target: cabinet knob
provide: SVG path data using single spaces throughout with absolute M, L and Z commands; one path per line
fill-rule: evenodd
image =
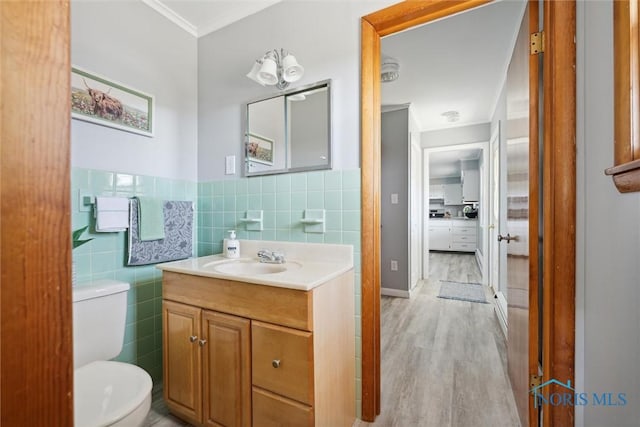
M 200 340 L 199 341 L 199 346 L 202 347 L 206 344 L 207 340 L 206 339 L 202 339 Z
M 192 343 L 196 341 L 198 338 L 198 337 L 194 335 L 195 336 L 190 336 L 189 339 L 191 343 L 192 341 Z
M 275 359 L 272 361 L 272 365 L 274 368 L 278 368 L 280 367 L 280 363 L 281 363 L 279 359 Z

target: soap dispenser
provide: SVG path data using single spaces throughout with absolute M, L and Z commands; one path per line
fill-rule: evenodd
M 236 234 L 235 230 L 229 230 L 229 238 L 224 239 L 224 253 L 225 257 L 230 258 L 240 258 L 240 253 L 239 242 L 236 238 Z

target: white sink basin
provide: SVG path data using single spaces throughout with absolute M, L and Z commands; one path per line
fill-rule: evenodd
M 229 261 L 221 263 L 217 263 L 211 266 L 213 270 L 222 273 L 242 276 L 243 275 L 261 275 L 278 273 L 293 269 L 297 269 L 302 266 L 296 262 L 288 262 L 281 264 L 272 264 L 264 263 L 254 260 L 244 260 L 239 260 Z

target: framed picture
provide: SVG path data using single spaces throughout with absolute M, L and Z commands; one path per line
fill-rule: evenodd
M 249 161 L 251 161 L 268 165 L 273 165 L 273 156 L 274 140 L 252 133 L 248 133 L 246 149 L 246 156 Z
M 153 136 L 153 126 L 154 100 L 153 96 L 133 89 L 116 82 L 76 67 L 72 67 L 71 80 L 71 109 L 73 118 L 130 132 L 150 137 Z

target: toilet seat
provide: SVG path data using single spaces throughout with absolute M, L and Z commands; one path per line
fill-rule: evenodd
M 150 408 L 152 381 L 148 373 L 141 368 L 134 365 L 111 361 L 95 361 L 74 370 L 74 414 L 76 427 L 87 427 L 110 426 L 125 420 L 124 419 L 133 413 L 140 413 L 138 407 L 145 406 L 142 420 Z M 121 425 L 140 425 L 136 423 L 123 423 Z

